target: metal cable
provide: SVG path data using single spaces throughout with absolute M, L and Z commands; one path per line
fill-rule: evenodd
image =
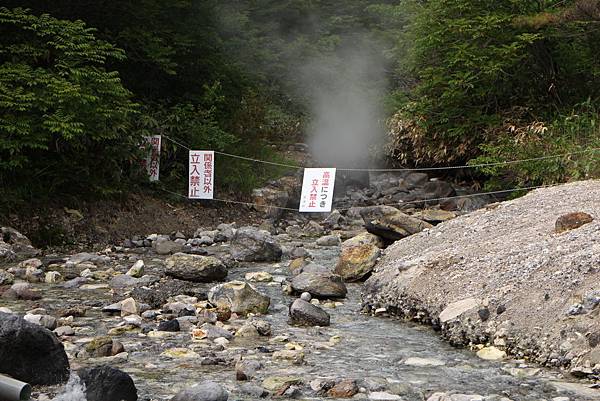
M 457 169 L 490 167 L 515 164 L 565 157 L 574 155 L 600 151 L 600 148 L 591 148 L 589 149 L 560 154 L 542 156 L 533 158 L 487 163 L 463 165 L 436 167 L 406 168 L 401 168 L 397 169 L 391 168 L 336 168 L 337 171 L 364 172 L 414 172 L 437 171 Z M 303 169 L 307 167 L 269 161 L 231 154 L 219 151 L 214 151 L 215 154 L 219 154 L 224 156 L 253 162 L 266 164 L 293 169 Z M 188 150 L 192 150 L 191 148 L 163 134 L 164 137 L 174 143 Z

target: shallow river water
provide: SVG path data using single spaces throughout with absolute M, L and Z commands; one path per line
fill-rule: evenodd
M 248 400 L 256 398 L 241 393 L 232 364 L 204 365 L 206 355 L 230 361 L 237 355 L 259 360 L 264 366 L 254 381 L 258 385 L 268 376 L 296 376 L 305 383 L 299 399 L 325 399 L 311 393 L 308 383 L 317 378 L 338 378 L 360 379 L 364 386 L 372 390 L 398 394 L 406 401 L 425 400 L 432 392 L 456 392 L 464 394 L 497 395 L 497 401 L 505 397 L 512 400 L 551 400 L 556 397 L 567 397 L 571 400 L 592 400 L 598 393 L 582 384 L 572 384 L 561 380 L 558 373 L 538 368 L 518 361 L 492 362 L 481 360 L 472 351 L 454 348 L 444 342 L 429 328 L 389 318 L 368 316 L 360 313 L 360 284 L 350 284 L 348 296 L 339 307 L 325 309 L 331 316 L 331 326 L 323 328 L 302 328 L 289 326 L 287 308 L 294 298 L 284 294 L 278 283 L 253 283 L 257 289 L 271 297 L 271 307 L 264 319 L 272 325 L 272 336 L 252 340 L 234 339 L 223 351 L 206 341 L 192 341 L 188 330 L 155 338 L 134 331 L 112 336 L 123 343 L 128 354 L 127 360 L 110 360 L 110 364 L 132 375 L 142 400 L 167 400 L 180 390 L 208 378 L 223 385 L 230 391 L 230 400 Z M 72 351 L 95 336 L 103 335 L 121 322 L 122 318 L 103 315 L 100 311 L 101 307 L 113 302 L 109 288 L 67 290 L 45 284 L 37 284 L 44 292 L 43 306 L 50 311 L 69 305 L 82 304 L 93 306 L 85 317 L 75 319 L 76 334 L 65 347 Z M 300 365 L 273 360 L 271 352 L 283 349 L 286 343 L 273 340 L 279 335 L 304 347 L 305 363 Z M 276 277 L 286 275 L 285 262 L 278 264 L 244 264 L 230 271 L 228 279 L 243 279 L 246 272 L 267 271 Z M 317 263 L 332 267 L 338 254 L 337 247 L 315 248 L 307 244 Z M 199 357 L 173 358 L 160 355 L 164 350 L 177 347 L 193 349 Z M 94 365 L 108 361 L 71 358 L 73 368 Z M 143 256 L 149 273 L 160 265 L 155 256 Z M 11 301 L 7 306 L 18 312 L 24 312 L 26 304 Z M 56 393 L 60 388 L 36 389 L 36 392 Z M 339 343 L 329 341 L 333 336 L 339 336 Z M 354 397 L 367 399 L 368 392 Z M 242 319 L 231 323 L 242 325 Z

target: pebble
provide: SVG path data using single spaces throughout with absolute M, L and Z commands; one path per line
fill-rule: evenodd
M 377 391 L 379 392 L 373 392 L 369 393 L 368 398 L 369 400 L 384 401 L 402 401 L 401 397 L 397 395 L 385 392 Z
M 70 326 L 61 326 L 54 329 L 54 333 L 58 336 L 60 337 L 63 336 L 73 336 L 75 333 L 74 329 Z

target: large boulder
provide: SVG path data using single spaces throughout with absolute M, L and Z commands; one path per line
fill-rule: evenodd
M 301 299 L 296 299 L 289 308 L 289 314 L 293 324 L 305 326 L 330 326 L 330 318 L 329 314 L 319 307 Z
M 376 263 L 381 253 L 380 249 L 371 245 L 362 245 L 362 246 L 350 248 L 343 251 L 338 261 L 334 270 L 336 274 L 340 275 L 345 282 L 353 282 L 363 280 L 367 278 L 373 270 Z
M 231 241 L 231 255 L 236 260 L 251 262 L 263 262 L 280 261 L 283 253 L 282 248 L 271 235 L 268 231 L 258 229 L 251 227 L 242 227 L 237 230 Z
M 309 292 L 313 297 L 320 298 L 344 298 L 347 293 L 347 289 L 340 276 L 332 273 L 322 272 L 302 272 L 293 278 L 291 285 L 292 289 L 297 293 Z
M 167 275 L 183 280 L 195 282 L 208 282 L 221 281 L 225 279 L 227 275 L 227 268 L 220 260 L 214 257 L 210 256 L 193 255 L 181 253 L 178 253 L 167 258 L 165 262 L 166 270 Z
M 205 381 L 180 392 L 173 397 L 170 401 L 228 401 L 228 394 L 227 390 L 217 383 L 210 381 Z
M 70 368 L 68 359 L 62 344 L 52 332 L 41 326 L 30 323 L 15 315 L 0 312 L 0 372 L 34 385 L 51 385 L 66 382 L 69 377 Z
M 79 376 L 86 389 L 85 391 L 87 401 L 138 401 L 137 390 L 131 377 L 126 373 L 118 369 L 108 366 L 97 366 L 99 367 L 88 368 L 78 371 Z
M 342 243 L 340 256 L 335 268 L 335 273 L 341 276 L 344 281 L 357 281 L 366 278 L 372 271 L 381 253 L 380 247 L 383 247 L 383 241 L 378 237 L 369 233 L 364 233 L 347 240 Z
M 0 227 L 0 263 L 9 262 L 31 258 L 40 254 L 39 250 L 33 247 L 29 239 L 18 231 L 10 227 Z
M 364 221 L 367 231 L 391 241 L 396 241 L 405 237 L 415 234 L 433 226 L 426 222 L 408 215 L 391 206 L 374 206 L 365 208 L 361 210 L 361 215 Z
M 239 281 L 234 281 L 222 284 L 212 287 L 208 294 L 208 298 L 209 302 L 217 307 L 228 307 L 232 312 L 246 316 L 249 313 L 255 313 L 266 314 L 270 304 L 270 298 L 257 291 L 248 283 Z

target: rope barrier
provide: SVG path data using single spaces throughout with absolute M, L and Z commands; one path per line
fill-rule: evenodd
M 397 169 L 391 168 L 336 168 L 337 171 L 362 172 L 414 172 L 437 171 L 457 169 L 474 168 L 491 167 L 523 163 L 565 157 L 573 155 L 581 154 L 600 151 L 600 147 L 560 154 L 542 156 L 533 158 L 487 163 L 463 165 L 436 167 L 408 168 L 401 168 Z M 243 156 L 236 155 L 219 151 L 213 151 L 217 154 L 228 157 L 259 163 L 294 169 L 304 169 L 306 167 L 257 159 Z M 166 139 L 188 150 L 194 150 L 189 147 L 163 134 Z
M 448 197 L 415 200 L 411 201 L 382 204 L 376 206 L 401 206 L 426 202 L 436 202 L 455 199 L 468 198 L 483 196 L 505 194 L 520 191 L 525 191 L 537 189 L 554 187 L 564 184 L 551 184 L 510 189 L 485 192 L 470 194 L 459 195 Z M 262 205 L 255 203 L 214 198 L 209 200 L 223 203 L 238 204 L 248 206 L 263 208 L 269 208 L 295 212 L 299 212 L 298 209 L 269 205 Z M 159 187 L 160 190 L 185 199 L 189 198 L 185 195 Z M 338 208 L 333 207 L 332 210 L 346 211 L 358 206 L 352 206 L 354 207 Z
M 500 162 L 453 166 L 421 168 L 389 169 L 336 169 L 340 171 L 357 171 L 380 172 L 415 171 L 430 171 L 454 169 L 490 167 L 494 166 L 505 165 L 558 158 L 573 155 L 599 151 L 600 148 L 591 148 L 585 150 L 561 154 L 544 156 L 533 158 Z M 561 184 L 550 184 L 548 185 L 530 186 L 526 187 L 476 193 L 429 199 L 422 199 L 410 201 L 401 201 L 393 203 L 380 204 L 386 206 L 401 206 L 426 202 L 437 202 L 455 199 L 504 194 L 519 191 L 526 191 L 543 188 L 553 187 Z M 298 209 L 271 205 L 261 205 L 256 203 L 214 198 L 209 201 L 263 208 L 271 208 L 275 209 L 295 212 L 299 212 Z M 255 159 L 218 151 L 214 151 L 214 153 L 229 157 L 236 158 L 248 161 L 273 165 L 289 168 L 302 169 L 306 167 Z M 190 147 L 168 136 L 163 134 L 166 139 L 188 150 L 192 150 Z M 159 189 L 167 193 L 187 199 L 187 196 L 159 187 Z M 337 211 L 347 211 L 353 207 L 338 208 Z

